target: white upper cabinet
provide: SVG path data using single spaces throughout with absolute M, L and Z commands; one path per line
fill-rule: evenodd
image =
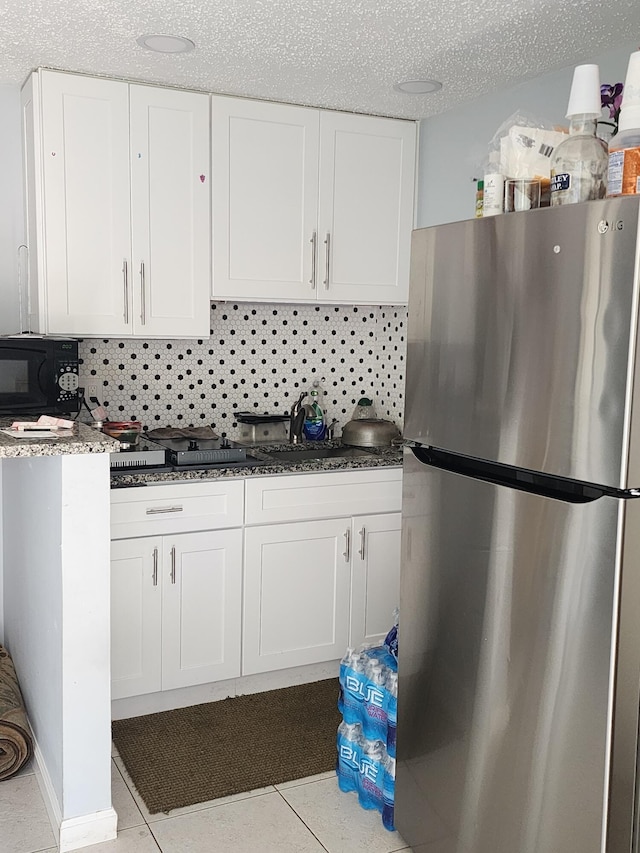
M 319 265 L 321 285 L 317 296 L 324 301 L 355 303 L 364 301 L 377 304 L 402 304 L 408 300 L 409 265 L 413 210 L 415 147 L 415 126 L 410 122 L 323 112 L 320 123 L 320 172 L 318 227 L 320 252 Z
M 238 298 L 271 300 L 313 298 L 317 225 L 318 145 L 319 116 L 317 111 L 301 107 L 214 96 L 212 132 L 213 216 L 213 294 L 215 298 Z
M 407 301 L 410 242 L 413 219 L 415 152 L 415 123 L 353 115 L 218 96 L 214 96 L 212 110 L 213 236 L 213 298 L 371 304 L 401 304 Z
M 38 307 L 34 331 L 83 336 L 199 337 L 209 334 L 210 262 L 209 99 L 207 95 L 48 71 L 36 71 L 22 92 L 27 174 L 27 218 L 31 264 L 30 292 Z
M 41 111 L 43 174 L 42 201 L 43 205 L 44 267 L 37 272 L 46 282 L 41 301 L 43 331 L 54 334 L 122 334 L 129 330 L 126 277 L 130 255 L 129 126 L 128 84 L 120 82 L 41 71 Z
M 132 219 L 132 269 L 133 321 L 138 332 L 155 337 L 209 336 L 210 264 L 209 102 L 208 95 L 147 86 L 131 85 L 130 90 L 131 187 Z

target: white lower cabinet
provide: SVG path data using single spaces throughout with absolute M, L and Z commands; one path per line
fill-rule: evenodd
M 341 658 L 348 646 L 382 641 L 391 626 L 393 610 L 399 602 L 400 544 L 400 512 L 360 517 L 320 520 L 245 529 L 245 560 L 243 626 L 243 675 Z
M 391 627 L 393 609 L 399 605 L 400 579 L 400 557 L 401 513 L 387 513 L 378 515 L 364 516 L 354 519 L 354 537 L 352 571 L 349 646 L 354 647 L 364 643 L 381 643 Z
M 240 676 L 240 648 L 242 531 L 235 529 L 180 534 L 171 536 L 127 539 L 112 542 L 112 698 L 117 699 L 157 691 L 200 684 Z
M 399 603 L 401 470 L 381 468 L 372 470 L 327 472 L 186 483 L 149 485 L 144 488 L 114 489 L 111 496 L 112 566 L 112 699 L 118 699 L 340 659 L 348 646 L 380 642 L 391 626 L 393 610 Z
M 342 656 L 348 642 L 350 570 L 348 543 L 351 533 L 351 522 L 342 518 L 249 528 L 245 532 L 245 557 L 243 629 L 243 675 L 335 659 Z

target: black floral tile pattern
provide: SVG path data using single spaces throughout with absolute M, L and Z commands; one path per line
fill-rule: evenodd
M 322 404 L 329 420 L 336 418 L 341 426 L 348 420 L 359 397 L 373 397 L 378 415 L 402 426 L 406 343 L 406 307 L 374 307 L 213 303 L 211 314 L 211 336 L 204 340 L 87 340 L 80 342 L 81 380 L 86 384 L 98 381 L 99 395 L 111 419 L 140 419 L 147 427 L 212 424 L 221 434 L 235 437 L 237 412 L 286 413 L 302 390 L 311 390 L 313 381 L 320 381 Z

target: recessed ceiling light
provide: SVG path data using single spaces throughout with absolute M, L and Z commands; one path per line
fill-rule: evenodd
M 434 93 L 442 89 L 442 83 L 438 81 L 425 79 L 419 79 L 415 80 L 408 80 L 397 83 L 393 88 L 397 91 L 406 94 L 417 95 Z
M 174 53 L 189 52 L 195 48 L 195 43 L 187 38 L 169 35 L 155 34 L 148 34 L 142 36 L 137 39 L 137 43 L 142 47 L 157 52 L 170 54 Z

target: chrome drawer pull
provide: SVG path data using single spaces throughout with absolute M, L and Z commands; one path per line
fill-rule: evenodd
M 184 508 L 180 505 L 174 505 L 176 506 L 162 507 L 154 507 L 146 509 L 146 514 L 149 515 L 157 514 L 170 513 L 182 512 Z

